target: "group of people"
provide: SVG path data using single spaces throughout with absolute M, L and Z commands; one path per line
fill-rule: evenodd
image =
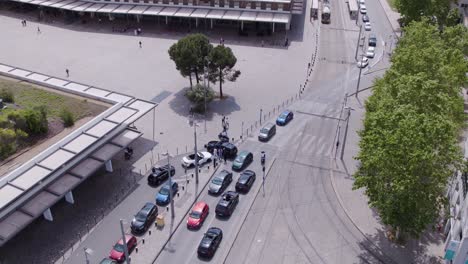
M 213 151 L 213 166 L 216 167 L 217 165 L 217 160 L 224 160 L 225 165 L 227 162 L 227 157 L 224 152 L 222 148 L 215 148 Z

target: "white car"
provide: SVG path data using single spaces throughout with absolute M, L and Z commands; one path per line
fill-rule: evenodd
M 375 54 L 375 47 L 371 46 L 369 46 L 367 51 L 366 56 L 368 58 L 374 58 Z
M 369 61 L 367 57 L 363 57 L 362 60 L 357 63 L 357 67 L 360 68 L 364 68 L 368 66 Z
M 365 4 L 361 4 L 360 7 L 360 13 L 363 14 L 367 14 L 367 10 Z
M 359 0 L 359 2 L 358 0 L 359 4 L 365 4 L 365 0 Z
M 371 31 L 371 26 L 370 22 L 365 22 L 364 27 L 366 31 Z
M 182 158 L 182 166 L 186 168 L 193 167 L 195 166 L 195 154 L 191 154 Z M 205 163 L 210 162 L 212 158 L 212 154 L 208 152 L 198 152 L 198 164 L 201 165 Z

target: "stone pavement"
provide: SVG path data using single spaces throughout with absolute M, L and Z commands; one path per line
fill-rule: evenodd
M 394 32 L 401 32 L 401 30 L 400 26 L 398 22 L 398 19 L 401 17 L 399 13 L 393 10 L 390 6 L 388 2 L 390 0 L 379 0 L 380 3 L 385 12 L 388 19 L 392 27 Z

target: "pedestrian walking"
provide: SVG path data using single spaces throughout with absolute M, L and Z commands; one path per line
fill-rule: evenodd
M 68 78 L 69 76 L 69 69 L 64 70 L 66 71 L 66 74 Z
M 23 27 L 25 26 L 24 21 L 23 19 L 21 22 L 21 23 Z
M 40 28 L 38 26 L 37 28 L 37 33 L 40 34 L 41 32 Z
M 227 162 L 227 157 L 226 153 L 223 152 L 223 157 L 225 165 Z
M 216 168 L 217 158 L 216 151 L 212 152 L 214 153 L 213 162 L 213 167 Z
M 25 19 L 24 21 L 24 25 L 26 28 L 27 25 L 27 21 Z
M 139 47 L 142 48 L 142 43 L 143 42 L 139 41 Z

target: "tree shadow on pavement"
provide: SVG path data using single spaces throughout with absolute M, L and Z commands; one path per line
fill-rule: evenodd
M 131 145 L 134 147 L 134 154 L 131 160 L 124 160 L 123 150 L 112 159 L 114 172 L 110 173 L 101 168 L 73 190 L 75 204 L 69 204 L 63 198 L 51 208 L 54 221 L 50 222 L 41 217 L 39 217 L 7 243 L 0 248 L 0 263 L 52 263 L 61 259 L 62 255 L 66 252 L 96 225 L 123 200 L 137 188 L 140 180 L 145 177 L 146 172 L 138 173 L 134 171 L 133 163 L 140 158 L 152 148 L 155 142 L 141 137 Z
M 411 263 L 419 263 L 442 264 L 443 262 L 442 258 L 433 250 L 433 246 L 440 247 L 444 242 L 442 234 L 429 230 L 424 233 L 419 240 L 415 239 L 409 239 L 406 243 L 401 245 L 391 241 L 388 238 L 385 230 L 379 229 L 373 234 L 366 234 L 367 239 L 360 242 L 360 246 L 363 250 L 359 257 L 366 260 L 371 263 L 384 263 L 388 264 Z
M 207 109 L 206 118 L 203 113 L 195 114 L 195 119 L 198 120 L 200 116 L 203 116 L 203 120 L 207 120 L 211 121 L 215 115 L 220 115 L 225 116 L 229 115 L 233 112 L 241 110 L 234 97 L 225 94 L 223 99 L 215 99 L 211 102 L 207 104 Z M 173 97 L 168 103 L 170 107 L 175 113 L 188 119 L 190 116 L 190 108 L 192 107 L 192 103 L 189 101 L 185 95 L 186 91 L 190 88 L 186 87 L 173 94 Z

